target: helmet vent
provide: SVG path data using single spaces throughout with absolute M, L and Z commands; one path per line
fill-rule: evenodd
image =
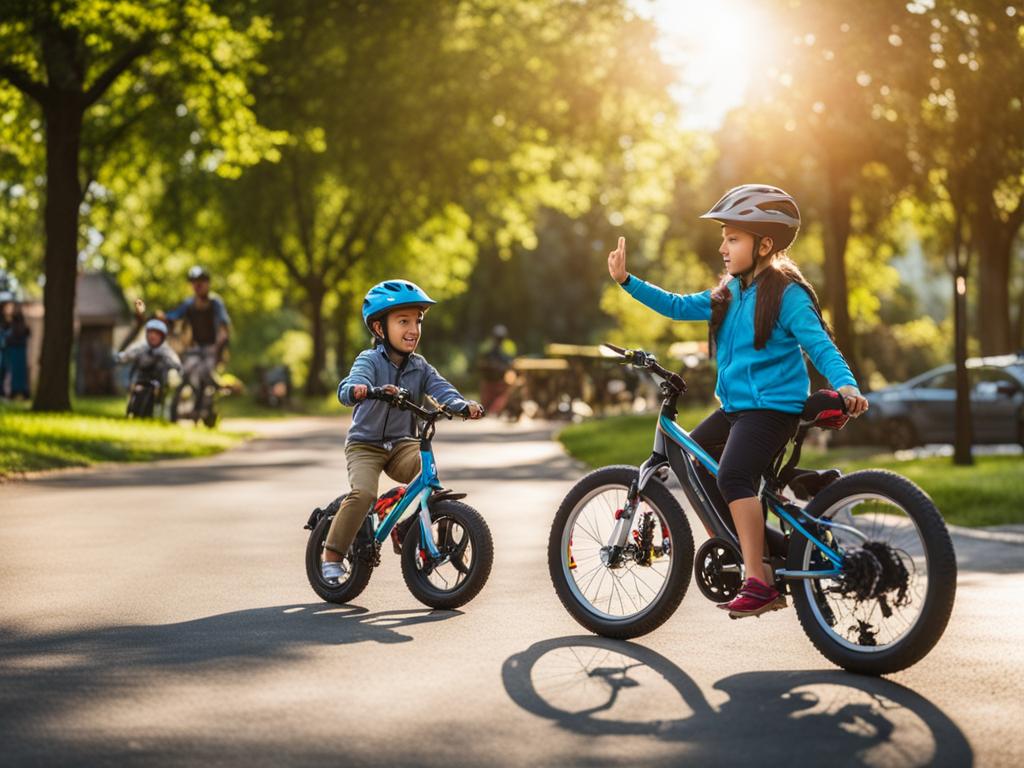
M 393 282 L 384 282 L 384 288 L 390 291 L 395 292 L 401 292 L 402 288 L 397 284 Z

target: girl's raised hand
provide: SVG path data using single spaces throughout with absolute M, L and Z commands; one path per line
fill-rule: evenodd
M 621 283 L 628 277 L 628 273 L 626 269 L 626 258 L 625 237 L 619 237 L 617 248 L 609 253 L 608 260 L 608 267 L 610 275 L 616 282 Z

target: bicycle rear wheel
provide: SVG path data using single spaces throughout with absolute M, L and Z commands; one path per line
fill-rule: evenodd
M 343 560 L 347 573 L 335 585 L 323 578 L 321 568 L 324 546 L 334 515 L 324 515 L 311 532 L 307 544 L 305 559 L 307 577 L 311 587 L 317 595 L 327 602 L 342 604 L 349 603 L 365 590 L 372 575 L 373 565 L 368 556 L 367 548 L 372 546 L 372 524 L 368 519 L 360 530 L 353 545 Z
M 930 498 L 916 484 L 890 471 L 866 470 L 842 477 L 815 496 L 806 509 L 808 514 L 839 526 L 818 525 L 819 532 L 844 552 L 843 574 L 831 579 L 796 581 L 791 584 L 794 605 L 802 627 L 816 648 L 829 660 L 849 671 L 871 675 L 888 674 L 907 668 L 923 658 L 939 640 L 949 620 L 955 598 L 957 569 L 955 553 L 946 525 Z M 791 570 L 809 570 L 829 567 L 819 549 L 801 536 L 793 534 L 786 566 Z

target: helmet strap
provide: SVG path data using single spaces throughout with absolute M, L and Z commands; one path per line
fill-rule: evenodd
M 411 353 L 400 350 L 391 343 L 388 336 L 387 318 L 389 313 L 386 313 L 375 320 L 381 324 L 382 335 L 379 336 L 374 332 L 375 343 L 382 344 L 389 356 L 393 354 L 402 360 L 402 366 L 407 361 Z
M 758 235 L 754 235 L 754 240 L 752 254 L 752 262 L 750 267 L 743 272 L 737 275 L 741 280 L 744 287 L 748 287 L 751 283 L 759 263 L 760 257 L 759 251 L 763 238 Z

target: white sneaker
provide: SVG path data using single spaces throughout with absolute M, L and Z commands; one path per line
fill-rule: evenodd
M 323 579 L 331 585 L 337 585 L 347 572 L 343 562 L 337 561 L 322 561 L 321 571 Z

